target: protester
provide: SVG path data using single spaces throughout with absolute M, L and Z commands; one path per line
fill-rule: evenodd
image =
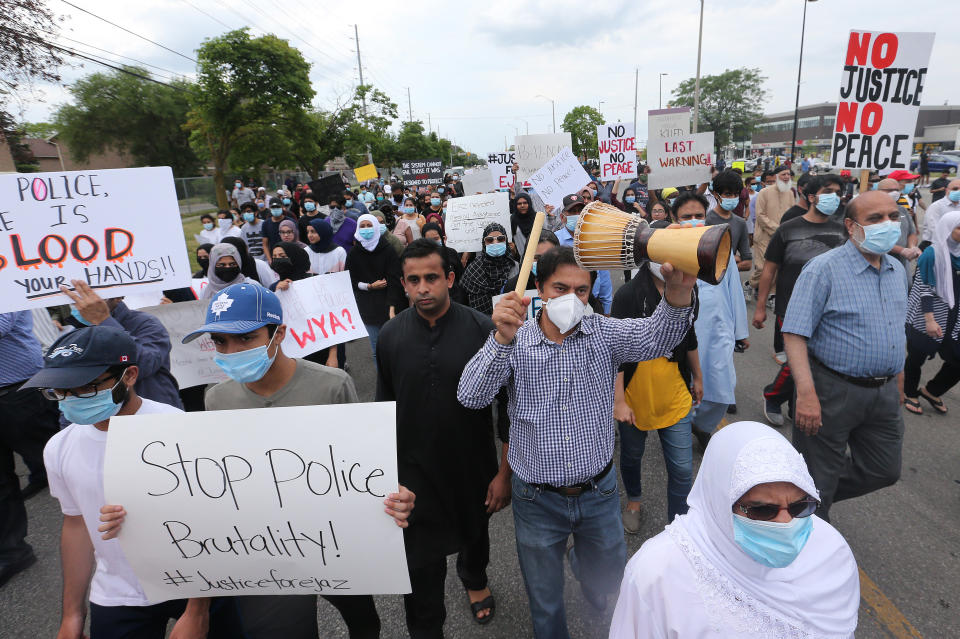
M 817 489 L 802 459 L 781 435 L 759 423 L 739 422 L 726 427 L 715 436 L 705 454 L 688 500 L 690 510 L 644 544 L 626 567 L 609 635 L 611 639 L 628 639 L 662 637 L 853 637 L 857 626 L 860 597 L 858 567 L 849 546 L 834 527 L 813 515 L 818 500 Z
M 297 224 L 294 220 L 288 218 L 281 221 L 279 225 L 278 233 L 279 241 L 295 243 L 303 249 L 307 245 L 299 240 L 299 232 Z
M 255 199 L 255 194 L 253 190 L 243 185 L 242 181 L 238 179 L 235 182 L 233 191 L 231 196 L 235 206 L 240 207 L 248 203 L 252 203 Z
M 412 591 L 403 598 L 410 637 L 443 637 L 446 555 L 457 553 L 457 573 L 467 593 L 475 622 L 486 625 L 495 614 L 495 601 L 488 586 L 486 570 L 489 559 L 488 517 L 510 502 L 510 470 L 507 460 L 507 435 L 509 427 L 504 414 L 496 421 L 503 449 L 499 472 L 493 437 L 491 407 L 469 409 L 457 402 L 457 385 L 465 365 L 482 346 L 495 327 L 489 317 L 450 300 L 455 275 L 442 247 L 428 240 L 417 240 L 407 247 L 401 259 L 404 289 L 412 305 L 387 323 L 381 331 L 377 352 L 377 401 L 397 401 L 397 441 L 400 482 L 417 494 L 417 507 L 404 534 Z
M 318 219 L 323 219 L 318 207 L 317 202 L 313 195 L 312 191 L 309 191 L 304 194 L 301 204 L 302 212 L 297 222 L 301 242 L 309 243 L 308 232 L 308 227 L 313 220 Z
M 432 223 L 425 223 L 422 229 L 423 238 L 441 247 L 445 260 L 452 270 L 454 277 L 454 281 L 449 294 L 452 300 L 460 304 L 468 305 L 467 295 L 462 286 L 462 278 L 464 271 L 459 255 L 455 250 L 445 245 L 446 239 L 442 229 L 438 224 Z
M 213 244 L 206 243 L 198 246 L 195 253 L 195 257 L 199 268 L 199 270 L 192 275 L 194 279 L 206 278 L 209 266 L 210 251 L 213 247 Z
M 675 222 L 671 209 L 665 202 L 657 201 L 650 205 L 650 218 L 652 221 L 650 225 L 653 229 L 664 228 Z
M 199 218 L 203 229 L 196 235 L 201 240 L 201 243 L 206 243 L 215 244 L 219 242 L 221 235 L 221 231 L 217 224 L 212 214 L 204 214 Z
M 904 407 L 912 413 L 919 414 L 923 412 L 918 400 L 922 396 L 938 414 L 946 414 L 948 410 L 941 397 L 960 380 L 960 323 L 958 317 L 960 290 L 960 210 L 953 210 L 940 217 L 931 244 L 921 256 L 909 296 L 906 318 L 907 354 L 904 371 Z M 919 388 L 921 368 L 925 360 L 939 354 L 943 362 L 939 371 L 923 388 Z
M 241 229 L 243 222 L 237 210 L 233 209 L 229 210 L 223 210 L 218 212 L 218 222 L 220 233 L 219 241 L 226 237 L 240 237 L 242 233 Z
M 796 282 L 783 324 L 787 357 L 797 390 L 794 444 L 803 455 L 821 494 L 820 516 L 827 518 L 834 501 L 860 496 L 896 482 L 900 475 L 903 421 L 899 404 L 905 348 L 906 291 L 903 286 L 903 266 L 888 254 L 900 234 L 899 206 L 885 193 L 867 192 L 852 200 L 846 208 L 844 221 L 849 240 L 840 246 L 810 260 Z
M 484 229 L 482 237 L 483 249 L 472 262 L 467 265 L 461 282 L 468 296 L 469 306 L 481 312 L 489 315 L 493 312 L 492 297 L 499 295 L 505 282 L 519 270 L 517 264 L 507 251 L 507 237 L 504 227 L 498 223 L 490 223 Z
M 783 214 L 796 203 L 796 195 L 792 187 L 792 174 L 789 168 L 784 165 L 779 168 L 775 174 L 775 187 L 765 187 L 758 195 L 756 205 L 756 221 L 754 229 L 753 264 L 754 269 L 749 282 L 755 298 L 764 263 L 763 259 L 769 240 L 779 225 Z
M 348 189 L 343 194 L 343 209 L 349 218 L 357 220 L 360 215 L 368 214 L 369 212 L 365 204 L 359 201 L 354 193 Z
M 923 219 L 921 238 L 923 242 L 922 248 L 926 248 L 932 241 L 940 218 L 949 212 L 960 210 L 960 177 L 949 181 L 945 186 L 945 190 L 940 199 L 933 202 L 926 210 Z
M 614 194 L 612 200 L 614 205 L 629 213 L 640 216 L 649 221 L 649 216 L 638 200 L 637 191 L 632 187 L 627 187 L 623 193 L 623 200 L 622 204 Z
M 203 289 L 200 296 L 201 299 L 210 299 L 229 286 L 242 282 L 260 284 L 256 280 L 242 273 L 242 259 L 236 247 L 231 244 L 225 242 L 215 245 L 210 251 L 209 264 L 207 273 L 208 283 Z
M 524 290 L 528 291 L 536 289 L 536 278 L 539 259 L 548 251 L 557 246 L 560 246 L 559 241 L 555 234 L 545 230 L 540 233 L 538 244 L 535 250 L 534 259 L 525 289 Z M 519 272 L 517 274 L 507 279 L 502 288 L 501 292 L 504 293 L 515 290 L 519 277 Z
M 273 249 L 272 260 L 272 267 L 281 279 L 267 287 L 272 291 L 289 289 L 290 284 L 313 275 L 310 271 L 311 263 L 306 251 L 297 244 L 290 242 L 279 242 Z
M 909 262 L 917 259 L 923 252 L 918 247 L 918 237 L 917 230 L 909 210 L 899 203 L 898 192 L 899 194 L 900 183 L 893 179 L 888 178 L 878 181 L 877 190 L 886 193 L 898 201 L 900 233 L 897 242 L 890 251 L 890 255 L 896 258 L 904 268 L 905 278 L 905 289 L 909 289 L 909 277 L 907 273 Z
M 905 170 L 896 170 L 891 172 L 887 175 L 887 179 L 893 180 L 897 181 L 899 188 L 898 192 L 900 196 L 895 198 L 898 205 L 913 213 L 919 201 L 919 194 L 917 190 L 915 181 L 920 177 L 918 174 L 913 174 Z
M 381 237 L 385 241 L 392 247 L 399 257 L 405 248 L 405 244 L 395 235 L 389 231 L 388 220 L 388 213 L 382 210 L 374 210 L 373 214 L 377 219 L 380 224 Z M 390 207 L 386 204 L 385 209 Z M 433 226 L 440 228 L 437 224 Z M 393 219 L 391 214 L 390 219 Z
M 766 302 L 774 281 L 778 292 L 774 304 L 775 326 L 781 328 L 794 287 L 805 265 L 813 258 L 841 245 L 846 239 L 846 231 L 837 215 L 843 183 L 838 176 L 829 173 L 822 176 L 814 176 L 806 185 L 804 199 L 809 209 L 803 216 L 781 224 L 770 240 L 765 257 L 764 269 L 760 280 L 753 325 L 762 330 L 767 317 Z M 783 426 L 782 405 L 788 402 L 793 405 L 794 385 L 785 354 L 776 349 L 775 358 L 782 365 L 773 382 L 764 388 L 764 416 L 774 426 Z
M 429 200 L 429 207 L 423 211 L 424 222 L 432 222 L 440 224 L 442 228 L 444 221 L 444 201 L 442 197 L 443 187 L 439 187 L 440 193 L 436 192 L 431 192 Z
M 521 191 L 511 202 L 511 227 L 513 242 L 516 248 L 518 255 L 523 256 L 525 253 L 526 246 L 531 233 L 536 214 L 530 194 Z
M 285 220 L 295 224 L 294 216 L 286 214 L 278 198 L 271 198 L 269 205 L 270 216 L 263 223 L 263 239 L 265 254 L 271 255 L 272 248 L 281 241 L 280 234 L 280 226 Z
M 948 185 L 952 179 L 949 171 L 945 169 L 941 173 L 940 177 L 930 183 L 929 190 L 931 198 L 931 203 L 934 203 L 945 197 Z M 927 213 L 929 216 L 929 207 Z
M 739 206 L 741 193 L 743 189 L 742 179 L 734 172 L 729 170 L 718 173 L 712 181 L 713 190 L 717 197 L 717 204 L 705 214 L 705 225 L 727 224 L 730 232 L 731 247 L 738 271 L 749 271 L 752 266 L 752 254 L 749 242 L 746 223 L 743 218 L 735 214 L 735 209 Z
M 381 327 L 400 310 L 406 308 L 401 281 L 402 277 L 399 259 L 388 243 L 382 242 L 378 222 L 374 216 L 367 214 L 359 218 L 355 237 L 356 245 L 347 255 L 345 269 L 350 273 L 359 312 L 368 334 L 374 359 L 376 359 L 377 340 Z
M 247 247 L 247 251 L 251 257 L 260 260 L 265 260 L 266 252 L 264 246 L 263 221 L 256 216 L 255 209 L 252 205 L 248 204 L 243 208 L 241 208 L 242 216 L 244 223 L 241 229 L 241 238 L 245 243 Z
M 345 205 L 345 198 L 339 195 L 335 195 L 330 198 L 328 220 L 334 233 L 333 238 L 333 242 L 342 247 L 349 255 L 354 245 L 354 238 L 357 228 L 357 218 L 347 215 Z
M 496 329 L 462 372 L 457 398 L 468 408 L 477 409 L 488 406 L 503 385 L 509 392 L 510 439 L 509 462 L 512 472 L 513 509 L 518 555 L 530 604 L 536 638 L 563 639 L 568 637 L 563 600 L 563 560 L 568 537 L 574 535 L 574 547 L 568 552 L 572 569 L 588 602 L 602 610 L 621 577 L 626 554 L 613 460 L 614 437 L 613 422 L 614 382 L 619 364 L 665 356 L 679 343 L 691 324 L 693 278 L 663 264 L 666 287 L 663 301 L 649 318 L 617 321 L 598 314 L 585 315 L 591 290 L 591 274 L 578 267 L 571 248 L 562 246 L 549 251 L 539 259 L 537 285 L 545 308 L 535 319 L 525 322 L 527 303 L 512 291 L 498 303 L 492 318 Z M 571 507 L 577 514 L 575 521 L 570 518 Z
M 268 286 L 279 278 L 264 260 L 254 259 L 248 252 L 246 243 L 242 239 L 229 237 L 222 238 L 222 243 L 232 246 L 236 249 L 240 257 L 241 274 L 253 281 L 257 282 L 264 286 Z
M 797 198 L 798 198 L 794 205 L 785 211 L 782 216 L 780 222 L 781 225 L 790 220 L 804 215 L 809 209 L 809 205 L 806 197 L 808 185 L 815 176 L 805 173 L 799 177 L 796 184 Z M 834 175 L 827 173 L 839 181 L 842 187 L 842 180 Z
M 422 237 L 421 232 L 422 220 L 417 211 L 414 198 L 409 197 L 404 200 L 404 206 L 399 210 L 402 214 L 398 220 L 392 233 L 398 237 L 405 246 Z
M 692 484 L 693 464 L 691 425 L 695 405 L 699 403 L 703 393 L 703 381 L 697 349 L 697 336 L 692 326 L 682 340 L 668 356 L 641 362 L 622 364 L 616 378 L 614 413 L 620 435 L 620 468 L 627 496 L 627 504 L 622 513 L 624 531 L 631 534 L 639 533 L 641 522 L 641 464 L 648 432 L 656 431 L 659 437 L 667 471 L 667 510 L 668 522 L 687 511 L 686 497 Z M 640 265 L 636 276 L 619 289 L 614 297 L 611 318 L 648 318 L 660 304 L 665 287 L 659 264 L 648 261 Z M 697 303 L 694 299 L 694 318 L 697 313 Z
M 333 230 L 328 220 L 313 218 L 307 228 L 307 237 L 309 244 L 310 271 L 318 275 L 334 272 L 339 272 L 345 269 L 347 253 L 343 247 L 339 246 L 333 242 Z

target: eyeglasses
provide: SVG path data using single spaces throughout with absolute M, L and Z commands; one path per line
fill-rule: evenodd
M 71 395 L 78 398 L 89 398 L 93 397 L 103 389 L 97 387 L 114 377 L 111 376 L 74 389 L 65 389 L 45 388 L 41 390 L 41 394 L 47 399 L 51 401 L 61 401 Z M 119 374 L 117 383 L 110 388 L 112 392 L 121 382 L 126 369 Z
M 506 236 L 501 235 L 499 236 L 488 236 L 483 239 L 484 244 L 491 245 L 497 243 L 505 243 L 507 240 Z
M 808 517 L 814 513 L 819 504 L 817 500 L 809 497 L 800 500 L 787 505 L 785 507 L 774 504 L 742 505 L 738 503 L 734 505 L 735 510 L 739 510 L 744 515 L 752 519 L 766 521 L 772 520 L 778 516 L 781 510 L 785 510 L 794 518 L 803 518 Z

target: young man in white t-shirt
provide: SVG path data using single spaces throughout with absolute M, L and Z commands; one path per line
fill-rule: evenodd
M 182 413 L 180 409 L 137 396 L 134 386 L 139 374 L 136 343 L 125 331 L 107 326 L 89 326 L 64 335 L 51 346 L 44 358 L 44 367 L 26 382 L 22 388 L 40 387 L 45 398 L 56 401 L 69 425 L 51 438 L 43 451 L 51 494 L 59 500 L 64 516 L 61 537 L 61 559 L 63 575 L 62 619 L 57 639 L 79 639 L 83 637 L 88 586 L 91 616 L 90 635 L 98 639 L 129 637 L 163 637 L 169 618 L 178 619 L 171 637 L 238 637 L 237 620 L 232 602 L 224 600 L 216 607 L 196 615 L 183 599 L 150 605 L 117 540 L 100 533 L 110 527 L 100 525 L 101 509 L 104 505 L 103 469 L 108 427 L 112 416 L 158 413 Z

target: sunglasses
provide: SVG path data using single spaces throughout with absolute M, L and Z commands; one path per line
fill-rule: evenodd
M 810 497 L 808 497 L 792 503 L 784 507 L 776 504 L 762 504 L 752 505 L 734 504 L 735 510 L 739 510 L 742 514 L 752 519 L 764 521 L 770 521 L 777 517 L 782 510 L 786 510 L 792 518 L 803 518 L 808 517 L 814 513 L 819 504 L 817 500 Z
M 499 236 L 495 236 L 485 237 L 483 240 L 485 244 L 490 245 L 497 243 L 503 243 L 507 241 L 506 236 L 503 235 Z

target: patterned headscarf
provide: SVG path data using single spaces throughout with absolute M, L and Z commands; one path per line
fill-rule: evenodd
M 500 294 L 504 284 L 517 270 L 517 264 L 509 254 L 509 250 L 503 256 L 494 258 L 489 256 L 483 249 L 467 267 L 462 278 L 462 285 L 469 297 L 470 306 L 477 310 L 492 315 L 492 297 Z M 498 231 L 506 236 L 506 232 L 503 226 L 498 223 L 491 223 L 482 231 L 485 239 L 491 232 Z

